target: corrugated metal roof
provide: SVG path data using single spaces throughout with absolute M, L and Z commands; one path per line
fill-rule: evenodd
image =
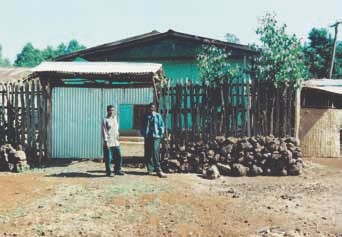
M 31 72 L 29 68 L 8 67 L 0 67 L 0 83 L 4 83 L 15 82 L 23 81 Z
M 191 40 L 202 43 L 208 45 L 215 45 L 221 47 L 243 51 L 245 55 L 257 55 L 260 53 L 245 45 L 227 42 L 226 41 L 216 40 L 211 38 L 178 32 L 171 29 L 167 31 L 162 33 L 157 31 L 153 31 L 148 33 L 131 37 L 110 43 L 104 44 L 97 46 L 74 52 L 56 57 L 55 60 L 59 61 L 63 60 L 64 61 L 72 60 L 78 57 L 83 57 L 91 54 L 109 51 L 113 52 L 113 50 L 120 49 L 124 47 L 130 47 L 143 42 L 152 41 L 163 38 L 168 37 L 176 37 L 184 39 Z
M 304 88 L 311 88 L 315 89 L 329 92 L 337 94 L 342 94 L 342 79 L 310 79 L 312 80 L 305 81 L 303 85 Z
M 162 69 L 162 64 L 150 63 L 141 63 L 119 62 L 44 62 L 31 70 L 34 72 L 46 72 L 69 73 L 74 73 L 97 74 L 143 74 L 156 73 Z

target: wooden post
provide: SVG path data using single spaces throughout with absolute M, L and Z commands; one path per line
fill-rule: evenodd
M 335 30 L 334 43 L 332 55 L 331 65 L 330 68 L 329 77 L 331 80 L 332 76 L 333 70 L 335 58 L 336 50 L 337 41 L 338 29 L 338 25 L 341 24 L 342 24 L 342 21 L 339 21 L 329 27 L 334 27 Z
M 242 136 L 246 136 L 246 108 L 245 93 L 245 79 L 243 76 L 241 83 L 241 107 L 240 105 L 241 111 L 241 132 Z
M 191 123 L 191 127 L 192 133 L 191 131 L 192 136 L 191 141 L 194 142 L 195 142 L 195 131 L 196 119 L 195 112 L 194 93 L 194 89 L 192 81 L 189 81 L 190 100 L 190 105 Z
M 31 82 L 31 95 L 30 104 L 31 102 L 30 110 L 30 114 L 31 122 L 30 126 L 31 134 L 31 145 L 32 149 L 36 152 L 36 121 L 35 104 L 35 82 L 33 79 Z M 36 153 L 35 154 L 36 156 Z
M 14 108 L 13 103 L 13 92 L 14 92 L 12 83 L 9 83 L 7 87 L 8 92 L 7 93 L 7 117 L 8 117 L 7 121 L 8 131 L 7 136 L 8 142 L 13 144 L 14 140 L 14 119 L 13 113 Z
M 294 137 L 298 140 L 296 141 L 300 142 L 299 137 L 300 118 L 300 89 L 298 89 L 294 92 L 296 93 L 295 102 L 296 100 L 295 111 L 295 124 L 294 128 L 295 126 Z
M 183 88 L 182 92 L 185 94 L 183 94 L 184 104 L 183 110 L 184 112 L 184 140 L 186 145 L 188 141 L 188 109 L 188 81 L 186 80 L 184 85 Z
M 20 143 L 19 125 L 19 117 L 18 100 L 19 87 L 16 83 L 15 88 L 15 101 L 14 105 L 15 117 L 15 143 L 18 144 Z
M 176 124 L 177 122 L 176 113 L 175 96 L 175 87 L 172 85 L 170 88 L 169 92 L 171 97 L 171 123 L 172 133 L 171 146 L 173 147 L 175 143 Z
M 207 107 L 207 87 L 204 81 L 202 84 L 202 101 L 201 112 L 202 128 L 201 133 L 203 141 L 206 142 L 207 140 L 207 134 L 206 117 L 206 113 L 208 108 Z
M 52 157 L 52 133 L 51 135 L 52 129 L 52 100 L 51 102 L 52 96 L 52 87 L 51 89 L 49 78 L 41 78 L 42 88 L 46 103 L 45 106 L 45 125 L 43 133 L 44 137 L 43 141 L 46 143 L 44 145 L 45 153 L 44 155 L 46 160 Z
M 31 141 L 30 130 L 31 126 L 30 113 L 30 107 L 29 88 L 29 82 L 25 82 L 25 121 L 26 129 L 27 143 L 31 148 Z
M 25 93 L 24 88 L 25 90 L 25 84 L 22 84 L 20 88 L 20 93 L 21 111 L 21 121 L 20 125 L 21 127 L 20 129 L 21 133 L 21 137 L 20 142 L 22 145 L 25 144 L 26 139 L 25 138 L 25 130 L 26 124 L 25 117 L 26 119 L 25 112 Z
M 38 140 L 37 138 L 38 144 L 38 153 L 39 151 L 38 157 L 38 161 L 40 167 L 41 165 L 43 155 L 42 146 L 43 141 L 42 140 L 42 119 L 41 97 L 41 93 L 40 84 L 38 80 L 36 84 L 37 100 L 37 106 L 38 122 L 37 120 L 38 126 Z
M 3 106 L 4 102 L 2 97 L 3 93 L 3 85 L 4 84 L 0 83 L 0 94 L 1 98 L 0 111 L 0 144 L 4 143 L 4 132 L 3 125 L 4 127 L 3 121 L 4 105 Z
M 197 81 L 195 87 L 196 101 L 196 105 L 195 112 L 196 122 L 195 131 L 196 141 L 199 141 L 196 139 L 199 139 L 199 134 L 201 131 L 200 125 L 201 127 L 200 118 L 200 111 L 201 111 L 200 107 L 201 103 L 200 98 L 200 87 Z

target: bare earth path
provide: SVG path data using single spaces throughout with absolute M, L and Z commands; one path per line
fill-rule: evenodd
M 89 161 L 73 163 L 66 167 L 57 167 L 31 171 L 21 174 L 0 173 L 0 236 L 342 236 L 342 160 L 332 162 L 320 161 L 307 161 L 304 175 L 296 177 L 246 177 L 240 178 L 222 177 L 217 180 L 206 180 L 195 174 L 177 174 L 169 175 L 168 179 L 160 179 L 155 176 L 147 176 L 144 169 L 125 168 L 128 176 L 105 178 L 102 164 Z

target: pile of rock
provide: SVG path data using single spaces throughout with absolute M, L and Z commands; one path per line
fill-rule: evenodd
M 20 172 L 30 167 L 27 165 L 26 155 L 21 145 L 18 145 L 18 146 L 17 150 L 13 148 L 10 144 L 7 144 L 0 146 L 0 171 L 5 171 Z
M 292 137 L 282 138 L 276 138 L 272 136 L 258 136 L 254 137 L 233 138 L 217 137 L 212 141 L 208 143 L 190 143 L 185 146 L 173 146 L 169 151 L 169 159 L 165 159 L 162 164 L 165 171 L 171 173 L 181 172 L 188 173 L 202 173 L 209 178 L 214 178 L 220 175 L 238 176 L 277 175 L 301 175 L 303 167 L 302 153 L 296 139 Z

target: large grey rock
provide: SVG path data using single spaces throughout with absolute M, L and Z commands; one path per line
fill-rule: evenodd
M 241 164 L 233 164 L 232 170 L 232 174 L 235 176 L 246 176 L 249 170 L 248 167 L 246 167 Z
M 220 173 L 216 165 L 214 165 L 210 166 L 207 170 L 206 168 L 203 172 L 203 176 L 208 179 L 216 179 L 220 177 Z
M 301 175 L 303 172 L 303 168 L 302 164 L 298 163 L 295 164 L 291 166 L 290 167 L 288 170 L 288 175 L 296 176 L 297 175 Z
M 229 165 L 220 163 L 216 163 L 218 164 L 216 165 L 220 173 L 220 174 L 225 175 L 231 175 L 231 167 Z

